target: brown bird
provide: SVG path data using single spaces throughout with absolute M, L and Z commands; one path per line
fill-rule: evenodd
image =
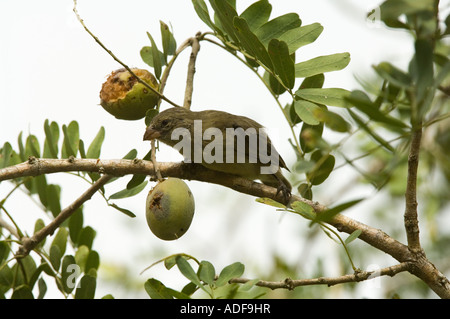
M 247 117 L 234 115 L 226 112 L 215 110 L 208 110 L 195 112 L 182 107 L 174 107 L 161 112 L 152 119 L 144 135 L 144 140 L 151 140 L 156 139 L 178 150 L 184 157 L 186 162 L 196 162 L 210 169 L 240 176 L 253 180 L 258 179 L 265 184 L 277 188 L 277 194 L 281 191 L 287 199 L 291 191 L 291 185 L 282 174 L 280 168 L 289 169 L 282 158 L 273 146 L 266 134 L 262 125 Z

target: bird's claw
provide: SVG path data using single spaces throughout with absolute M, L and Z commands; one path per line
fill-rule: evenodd
M 286 204 L 289 203 L 290 198 L 291 196 L 291 192 L 289 188 L 283 183 L 279 183 L 281 184 L 277 187 L 277 191 L 275 197 L 277 197 L 279 193 L 281 193 Z

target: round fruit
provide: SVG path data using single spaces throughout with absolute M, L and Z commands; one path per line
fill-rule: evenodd
M 103 85 L 100 94 L 100 105 L 107 111 L 118 119 L 131 120 L 136 120 L 144 118 L 148 110 L 153 108 L 158 104 L 159 96 L 141 83 L 126 69 L 120 69 L 112 72 Z M 131 71 L 141 79 L 157 91 L 159 87 L 157 80 L 149 71 L 135 68 Z
M 193 218 L 195 207 L 194 199 L 192 193 L 187 185 L 183 180 L 176 178 L 170 178 L 158 183 L 148 194 L 146 202 L 146 217 L 149 228 L 158 238 L 165 240 L 174 240 L 180 238 L 189 228 Z

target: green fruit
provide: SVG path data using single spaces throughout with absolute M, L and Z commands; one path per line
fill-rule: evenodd
M 180 238 L 189 228 L 193 218 L 195 207 L 194 199 L 192 193 L 187 185 L 183 180 L 176 178 L 170 178 L 158 183 L 148 194 L 146 202 L 146 217 L 149 228 L 158 238 L 165 240 L 174 240 Z
M 112 72 L 103 85 L 100 94 L 100 105 L 107 111 L 118 119 L 131 120 L 136 120 L 144 118 L 148 110 L 153 108 L 158 104 L 159 96 L 141 83 L 128 71 L 124 69 L 120 69 Z M 139 78 L 158 91 L 159 87 L 157 80 L 149 71 L 141 69 L 131 69 Z

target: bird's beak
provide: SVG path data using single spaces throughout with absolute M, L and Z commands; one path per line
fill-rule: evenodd
M 147 128 L 143 137 L 143 140 L 152 140 L 157 139 L 161 135 L 159 131 L 155 130 L 152 126 L 147 127 Z

